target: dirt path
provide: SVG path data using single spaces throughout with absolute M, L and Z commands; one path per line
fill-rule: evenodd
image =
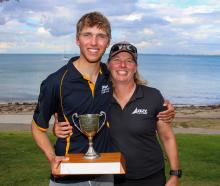
M 176 116 L 173 124 L 175 133 L 181 133 L 204 134 L 220 134 L 220 105 L 215 106 L 195 107 L 196 106 L 184 107 L 178 107 L 174 110 L 176 110 Z M 0 131 L 30 131 L 30 124 L 32 119 L 33 111 L 36 105 L 32 103 L 9 103 L 7 104 L 0 104 Z M 53 118 L 50 122 L 52 126 L 53 122 Z M 50 129 L 51 130 L 51 125 Z

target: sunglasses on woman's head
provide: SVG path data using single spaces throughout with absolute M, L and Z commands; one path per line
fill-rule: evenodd
M 117 52 L 117 51 L 125 49 L 123 50 L 128 51 L 132 52 L 136 57 L 137 53 L 137 48 L 134 46 L 130 44 L 123 43 L 119 44 L 121 43 L 117 44 L 116 44 L 112 46 L 110 54 Z

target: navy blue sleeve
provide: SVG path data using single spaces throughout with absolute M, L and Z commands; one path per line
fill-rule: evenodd
M 33 120 L 37 126 L 40 130 L 45 131 L 49 128 L 49 121 L 52 115 L 57 111 L 57 107 L 58 103 L 59 100 L 57 95 L 60 95 L 56 92 L 59 91 L 55 85 L 54 80 L 53 82 L 51 78 L 48 78 L 41 83 L 40 92 L 38 99 L 37 107 L 36 108 L 34 112 L 33 119 Z

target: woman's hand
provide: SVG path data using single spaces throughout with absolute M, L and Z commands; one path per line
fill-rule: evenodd
M 179 178 L 176 176 L 170 176 L 170 177 L 167 182 L 165 186 L 179 186 Z
M 56 137 L 61 138 L 66 138 L 70 135 L 72 134 L 72 127 L 69 122 L 59 122 L 58 119 L 58 115 L 56 112 L 54 115 L 55 120 L 54 118 L 54 121 L 53 132 Z

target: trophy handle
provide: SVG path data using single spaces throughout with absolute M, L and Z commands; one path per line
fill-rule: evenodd
M 74 125 L 79 131 L 83 133 L 80 127 L 79 125 L 78 127 L 79 123 L 79 118 L 77 113 L 74 113 L 72 116 L 72 120 Z M 78 122 L 78 126 L 77 124 Z M 77 122 L 76 123 L 76 121 L 77 121 Z
M 101 111 L 99 115 L 100 117 L 104 116 L 104 119 L 101 125 L 101 127 L 99 127 L 99 130 L 98 128 L 97 133 L 102 129 L 105 124 L 106 118 L 106 113 L 103 111 Z

